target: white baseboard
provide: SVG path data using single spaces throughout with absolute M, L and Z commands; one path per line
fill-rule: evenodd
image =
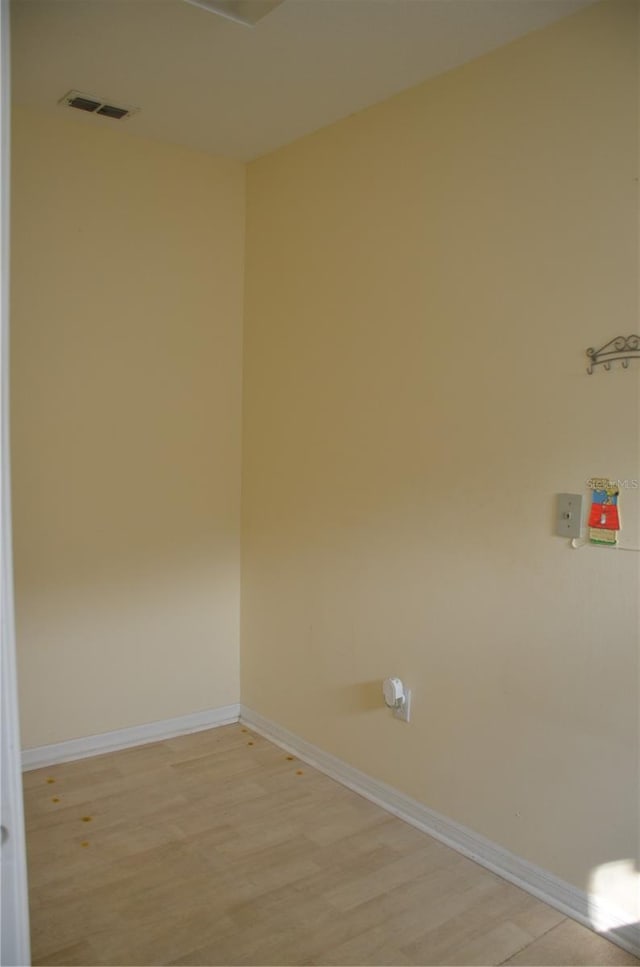
M 629 924 L 625 915 L 598 897 L 590 895 L 544 870 L 513 854 L 475 832 L 439 814 L 388 785 L 370 777 L 241 704 L 239 720 L 272 742 L 396 816 L 435 838 L 601 935 L 636 956 L 640 956 L 640 923 Z M 599 929 L 600 924 L 607 924 L 607 928 Z
M 200 711 L 182 716 L 48 745 L 22 750 L 22 770 L 27 771 L 45 766 L 78 759 L 171 738 L 183 734 L 191 733 L 237 722 L 239 718 L 240 704 L 226 706 Z

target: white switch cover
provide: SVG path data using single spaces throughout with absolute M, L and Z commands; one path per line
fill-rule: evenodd
M 568 538 L 579 538 L 581 533 L 582 509 L 582 503 L 583 497 L 579 494 L 575 494 L 559 493 L 557 497 L 556 524 L 556 535 Z

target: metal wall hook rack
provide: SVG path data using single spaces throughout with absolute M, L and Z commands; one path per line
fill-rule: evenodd
M 628 336 L 618 336 L 608 342 L 597 350 L 591 347 L 586 350 L 586 354 L 589 360 L 589 365 L 586 371 L 590 376 L 594 371 L 594 367 L 602 365 L 608 372 L 611 368 L 611 363 L 619 361 L 624 369 L 628 368 L 630 359 L 640 359 L 640 335 L 633 334 Z

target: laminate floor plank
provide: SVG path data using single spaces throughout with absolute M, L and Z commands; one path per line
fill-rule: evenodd
M 29 871 L 33 963 L 44 965 L 288 965 L 568 964 L 613 964 L 640 964 L 635 958 L 468 859 L 398 819 L 238 724 L 26 772 L 24 786 Z
M 565 918 L 561 923 L 506 961 L 504 965 L 518 965 L 524 967 L 551 967 L 555 964 L 596 967 L 605 967 L 605 965 L 634 965 L 639 962 L 636 958 L 573 920 Z

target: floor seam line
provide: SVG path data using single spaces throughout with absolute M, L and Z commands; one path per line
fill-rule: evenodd
M 566 921 L 568 917 L 564 916 L 562 920 L 550 927 L 538 936 L 511 954 L 497 965 L 495 967 L 503 967 L 509 960 L 523 952 L 535 943 L 536 943 L 557 927 Z

